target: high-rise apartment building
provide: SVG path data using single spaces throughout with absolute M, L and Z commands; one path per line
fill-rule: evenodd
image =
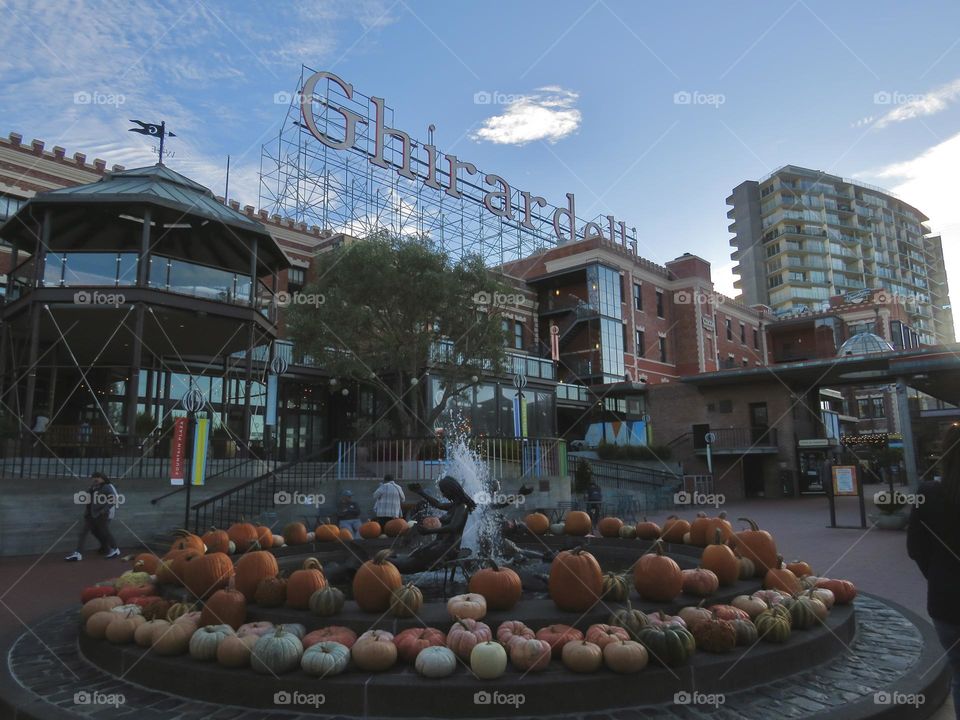
M 766 304 L 781 315 L 822 309 L 830 297 L 870 289 L 885 290 L 890 302 L 905 304 L 910 310 L 912 336 L 899 345 L 953 343 L 954 330 L 940 236 L 930 234 L 925 214 L 884 190 L 821 172 L 787 164 L 759 181 L 746 181 L 737 186 L 727 199 L 732 237 L 735 283 L 746 305 Z

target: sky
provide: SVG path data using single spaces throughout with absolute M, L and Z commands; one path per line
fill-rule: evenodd
M 710 260 L 717 289 L 733 294 L 726 198 L 743 179 L 758 179 L 784 164 L 800 165 L 887 188 L 929 216 L 932 231 L 943 234 L 949 281 L 960 293 L 960 3 L 823 0 L 661 3 L 633 0 L 443 2 L 430 0 L 195 1 L 155 2 L 1 0 L 5 20 L 0 29 L 0 135 L 13 132 L 76 152 L 131 167 L 155 163 L 151 139 L 127 131 L 130 118 L 166 123 L 178 136 L 170 141 L 168 165 L 222 193 L 226 156 L 231 155 L 230 196 L 256 206 L 261 144 L 276 136 L 303 66 L 334 72 L 365 94 L 385 97 L 398 127 L 421 139 L 433 123 L 436 145 L 559 205 L 573 191 L 580 217 L 612 214 L 638 230 L 640 254 L 661 264 L 687 251 Z

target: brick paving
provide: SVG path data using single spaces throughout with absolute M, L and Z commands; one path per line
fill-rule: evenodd
M 829 509 L 824 498 L 802 498 L 734 502 L 723 507 L 731 519 L 747 515 L 774 534 L 786 559 L 807 559 L 816 572 L 854 580 L 861 589 L 895 601 L 926 617 L 924 579 L 905 552 L 905 533 L 876 530 L 828 529 Z M 59 555 L 0 558 L 0 631 L 7 633 L 26 623 L 30 627 L 76 601 L 80 587 L 125 570 L 124 564 L 91 554 L 82 563 L 65 563 Z M 766 703 L 766 716 L 801 717 L 805 706 L 808 713 L 825 707 L 838 697 L 849 701 L 875 679 L 864 680 L 860 671 L 853 675 L 836 672 L 833 665 L 822 671 L 822 680 L 803 684 L 804 691 L 788 702 L 776 683 L 755 694 L 757 703 Z M 875 643 L 887 654 L 878 656 L 875 671 L 898 673 L 910 662 L 903 652 L 902 635 L 888 640 L 874 636 Z M 211 705 L 202 715 L 246 720 L 265 717 L 262 711 L 252 714 L 224 707 L 225 715 L 216 715 L 221 709 Z M 838 520 L 841 524 L 855 524 L 858 520 L 855 502 L 850 500 L 839 505 Z M 138 718 L 173 717 L 155 706 L 137 711 Z M 729 707 L 684 716 L 733 717 Z M 657 714 L 646 710 L 645 717 L 678 718 L 677 708 L 671 707 Z M 950 701 L 936 716 L 936 720 L 953 719 Z M 48 676 L 53 691 L 62 679 L 62 670 Z M 696 509 L 685 507 L 677 512 L 684 517 L 692 517 Z M 133 716 L 129 706 L 122 713 L 104 714 L 109 717 Z M 649 518 L 661 523 L 669 513 L 663 512 Z M 192 716 L 197 707 L 182 709 L 182 717 Z M 857 654 L 872 652 L 868 646 Z M 33 657 L 40 664 L 42 653 Z M 738 717 L 755 717 L 738 712 Z M 792 677 L 788 685 L 796 685 Z M 872 511 L 868 498 L 868 513 Z

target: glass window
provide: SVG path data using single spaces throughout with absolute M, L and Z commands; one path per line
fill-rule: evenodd
M 135 265 L 136 254 L 130 253 L 108 253 L 89 252 L 85 253 L 64 253 L 63 258 L 64 267 L 63 276 L 63 285 L 68 286 L 113 286 L 117 285 L 118 261 L 119 255 L 132 256 Z M 136 279 L 134 270 L 133 282 Z M 124 284 L 129 284 L 125 279 Z
M 757 328 L 752 329 L 753 341 L 753 346 L 755 349 L 759 349 L 759 333 Z
M 885 418 L 885 408 L 884 401 L 883 397 L 872 397 L 873 413 L 873 418 Z
M 656 309 L 658 317 L 665 317 L 664 311 L 663 296 L 663 292 L 658 290 L 656 293 Z
M 740 326 L 740 340 L 742 344 L 746 344 L 746 332 L 744 323 L 740 323 L 739 328 Z
M 869 399 L 862 398 L 857 400 L 858 406 L 858 416 L 861 418 L 870 418 L 870 411 L 871 407 Z
M 501 329 L 503 336 L 503 343 L 505 347 L 509 347 L 509 339 L 511 331 L 510 324 L 507 319 L 501 319 Z
M 474 414 L 474 424 L 473 428 L 475 433 L 497 434 L 499 430 L 498 421 L 497 387 L 491 384 L 483 384 L 476 387 L 476 402 Z
M 642 285 L 639 283 L 635 283 L 633 286 L 633 292 L 634 306 L 635 310 L 641 311 L 643 310 L 642 289 Z
M 51 254 L 46 255 L 45 259 L 43 285 L 49 287 L 60 287 L 63 274 L 63 256 L 59 254 Z
M 522 321 L 514 321 L 514 349 L 523 349 L 524 345 L 524 327 Z
M 600 265 L 593 265 L 587 268 L 587 276 L 589 299 L 590 305 L 598 309 L 601 315 L 621 320 L 621 275 L 613 269 Z
M 622 324 L 617 321 L 601 317 L 601 349 L 602 371 L 604 375 L 614 376 L 617 381 L 622 381 L 624 374 L 622 335 Z
M 732 322 L 730 318 L 727 318 L 725 321 L 726 336 L 727 340 L 732 340 L 733 337 L 732 332 Z
M 137 281 L 137 277 L 138 257 L 136 253 L 119 253 L 117 257 L 117 285 L 124 286 L 129 286 L 136 285 Z
M 645 332 L 642 330 L 636 330 L 636 342 L 635 355 L 641 357 L 645 356 Z
M 667 363 L 667 342 L 665 337 L 661 336 L 659 339 L 659 352 L 660 362 Z

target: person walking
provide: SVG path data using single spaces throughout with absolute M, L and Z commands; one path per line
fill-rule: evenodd
M 358 537 L 361 523 L 359 506 L 353 499 L 353 492 L 348 489 L 342 492 L 337 512 L 338 523 L 340 528 L 349 530 L 354 537 Z
M 392 475 L 386 473 L 381 483 L 374 492 L 373 496 L 374 502 L 374 513 L 378 522 L 383 526 L 391 519 L 401 517 L 402 511 L 402 503 L 405 499 L 402 488 L 394 481 Z
M 928 583 L 927 609 L 953 670 L 953 700 L 956 717 L 960 720 L 960 525 L 955 521 L 960 514 L 960 425 L 953 424 L 944 437 L 940 460 L 941 482 L 925 482 L 920 486 L 908 528 L 907 539 L 908 554 L 916 562 Z
M 602 500 L 602 491 L 599 485 L 594 480 L 588 487 L 586 495 L 586 499 L 587 511 L 595 525 L 600 519 Z
M 64 558 L 67 561 L 79 561 L 83 559 L 83 551 L 87 535 L 91 533 L 99 540 L 106 559 L 120 557 L 120 551 L 111 533 L 109 525 L 115 515 L 119 499 L 119 493 L 104 473 L 97 471 L 91 475 L 92 485 L 86 492 L 75 495 L 75 501 L 86 500 L 83 522 L 78 538 L 76 550 Z

